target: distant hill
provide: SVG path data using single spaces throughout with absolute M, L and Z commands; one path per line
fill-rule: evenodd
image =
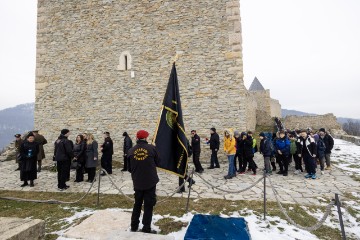
M 317 114 L 308 113 L 294 110 L 282 109 L 282 117 L 284 118 L 289 115 L 302 116 L 316 116 Z
M 30 130 L 33 130 L 34 124 L 34 103 L 26 103 L 28 104 L 23 104 L 10 108 L 0 110 L 0 151 L 5 147 L 9 145 L 10 142 L 14 140 L 14 134 L 19 133 L 23 133 Z

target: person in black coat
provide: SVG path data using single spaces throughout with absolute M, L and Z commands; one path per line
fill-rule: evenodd
M 111 138 L 110 137 L 110 133 L 108 132 L 104 132 L 104 142 L 101 146 L 102 157 L 101 158 L 101 167 L 106 170 L 108 174 L 112 174 L 112 156 L 114 152 L 113 151 L 113 142 Z M 104 171 L 101 175 L 104 176 L 106 175 Z
M 328 134 L 325 130 L 325 128 L 320 128 L 319 133 L 319 135 L 321 139 L 324 143 L 326 148 L 325 151 L 326 167 L 325 169 L 327 170 L 331 170 L 331 153 L 334 146 L 334 140 L 332 136 Z
M 215 128 L 211 128 L 210 131 L 211 136 L 209 141 L 207 142 L 210 144 L 211 156 L 211 163 L 209 168 L 208 169 L 220 168 L 220 167 L 217 154 L 220 146 L 220 139 L 218 134 L 217 133 Z
M 242 146 L 241 147 L 243 152 L 242 153 L 244 160 L 243 168 L 242 168 L 240 173 L 243 174 L 245 173 L 247 165 L 248 164 L 250 169 L 253 171 L 253 175 L 256 175 L 256 165 L 253 159 L 254 155 L 253 148 L 253 138 L 245 133 L 242 133 L 241 136 L 242 136 L 242 140 L 241 142 Z
M 39 147 L 38 143 L 35 142 L 35 138 L 33 133 L 29 133 L 27 136 L 27 140 L 22 143 L 20 147 L 20 178 L 24 183 L 20 186 L 23 187 L 28 186 L 28 182 L 30 179 L 30 187 L 34 187 L 34 180 L 37 179 L 37 156 L 39 152 Z
M 135 200 L 131 220 L 131 231 L 136 232 L 138 229 L 140 221 L 139 220 L 141 214 L 142 204 L 144 203 L 143 225 L 142 232 L 149 233 L 157 233 L 151 230 L 151 224 L 153 212 L 153 208 L 156 204 L 156 186 L 159 181 L 159 178 L 157 174 L 157 168 L 159 165 L 159 156 L 155 146 L 148 144 L 147 140 L 149 133 L 143 130 L 137 131 L 137 138 L 138 140 L 136 145 L 128 151 L 129 165 L 128 167 L 132 177 L 135 194 Z
M 127 156 L 129 149 L 130 149 L 134 146 L 133 145 L 132 141 L 127 132 L 124 132 L 123 135 L 124 139 L 123 152 L 124 162 L 124 166 L 122 170 L 120 171 L 128 171 L 128 160 Z
M 70 131 L 67 129 L 63 129 L 58 139 L 56 140 L 54 150 L 55 161 L 57 162 L 58 180 L 58 189 L 61 191 L 65 190 L 69 188 L 70 187 L 66 185 L 66 182 L 68 178 L 70 173 L 70 169 L 71 161 L 73 158 L 73 145 L 72 141 L 68 140 L 69 134 L 70 136 Z
M 85 159 L 86 147 L 86 143 L 84 139 L 83 135 L 78 135 L 76 138 L 76 142 L 74 146 L 73 153 L 74 151 L 74 160 L 78 162 L 78 166 L 76 170 L 76 177 L 75 182 L 82 182 L 84 179 Z
M 307 130 L 305 129 L 301 131 L 300 136 L 297 141 L 297 153 L 300 158 L 303 158 L 305 165 L 306 170 L 308 174 L 304 178 L 309 178 L 316 179 L 316 166 L 317 168 L 316 157 L 317 152 L 316 149 L 316 145 L 315 141 L 312 137 L 307 134 Z
M 192 139 L 191 143 L 193 154 L 193 160 L 195 167 L 195 171 L 199 173 L 203 173 L 204 171 L 200 162 L 200 155 L 201 151 L 200 142 L 201 141 L 199 136 L 197 134 L 195 130 L 193 130 L 191 131 Z
M 272 174 L 272 171 L 270 165 L 270 160 L 273 152 L 271 139 L 267 139 L 264 132 L 260 132 L 259 136 L 261 140 L 260 145 L 260 152 L 263 156 L 264 158 L 264 162 L 265 170 L 267 174 Z

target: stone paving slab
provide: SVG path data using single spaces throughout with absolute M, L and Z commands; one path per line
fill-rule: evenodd
M 42 220 L 34 219 L 30 219 L 12 218 L 0 217 L 0 240 L 27 240 L 32 239 L 34 240 L 39 239 L 43 239 L 45 232 L 45 222 Z
M 294 162 L 289 169 L 289 176 L 285 177 L 281 175 L 273 174 L 271 177 L 273 183 L 282 200 L 291 203 L 297 203 L 305 205 L 312 204 L 321 205 L 320 197 L 330 199 L 334 198 L 334 193 L 357 192 L 360 188 L 360 183 L 352 179 L 341 170 L 334 167 L 332 171 L 326 171 L 324 175 L 318 175 L 319 178 L 315 180 L 304 179 L 304 174 L 294 175 Z M 51 192 L 57 192 L 57 173 L 48 171 L 43 171 L 38 174 L 38 178 L 35 182 L 35 187 L 19 187 L 22 183 L 19 178 L 20 173 L 16 169 L 15 161 L 9 161 L 5 162 L 0 162 L 0 170 L 3 176 L 0 185 L 0 190 L 36 191 Z M 234 178 L 226 181 L 223 177 L 227 174 L 228 166 L 227 162 L 221 162 L 221 168 L 217 169 L 206 169 L 208 163 L 202 163 L 206 171 L 201 175 L 204 179 L 223 189 L 232 190 L 240 190 L 249 186 L 262 177 L 259 170 L 258 175 L 252 176 L 249 172 L 243 175 L 239 175 Z M 258 200 L 263 198 L 263 182 L 258 183 L 254 188 L 240 194 L 228 193 L 213 189 L 197 176 L 193 176 L 196 182 L 191 193 L 191 198 L 207 198 L 237 200 Z M 160 181 L 157 187 L 157 194 L 160 196 L 167 196 L 173 194 L 178 185 L 178 177 L 158 170 Z M 121 188 L 124 193 L 131 195 L 134 193 L 130 173 L 126 172 L 121 172 L 120 169 L 114 169 L 112 177 L 116 185 Z M 85 192 L 89 189 L 90 184 L 86 182 L 74 183 L 75 176 L 75 172 L 71 171 L 71 180 L 67 184 L 71 186 L 66 192 Z M 101 178 L 101 192 L 105 194 L 117 194 L 118 192 L 112 185 L 107 177 Z M 263 159 L 259 154 L 255 154 L 255 161 L 261 170 L 263 167 Z M 267 199 L 271 201 L 275 201 L 275 199 L 267 180 Z M 188 192 L 181 194 L 175 194 L 174 197 L 188 197 Z M 96 194 L 97 182 L 91 192 Z M 223 156 L 221 160 L 226 160 Z M 192 163 L 189 168 L 192 169 Z
M 131 217 L 131 213 L 125 212 L 114 211 L 110 209 L 95 212 L 94 214 L 86 219 L 78 225 L 69 229 L 63 236 L 64 238 L 75 239 L 98 240 L 108 240 L 112 239 L 115 240 L 119 239 L 136 240 L 142 239 L 143 240 L 173 240 L 174 238 L 170 236 L 166 236 L 157 234 L 147 234 L 139 232 L 134 233 L 129 231 L 129 224 Z

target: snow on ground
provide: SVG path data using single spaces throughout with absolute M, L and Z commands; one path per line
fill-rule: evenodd
M 360 146 L 358 146 L 353 143 L 338 139 L 334 139 L 335 144 L 334 145 L 334 149 L 332 152 L 332 156 L 331 161 L 338 167 L 350 173 L 355 174 L 360 174 Z

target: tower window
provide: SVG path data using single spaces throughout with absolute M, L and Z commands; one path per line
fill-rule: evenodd
M 123 52 L 122 52 L 119 58 L 119 65 L 117 67 L 118 70 L 122 71 L 126 71 L 131 69 L 132 62 L 132 58 L 130 53 L 129 51 L 125 51 Z

